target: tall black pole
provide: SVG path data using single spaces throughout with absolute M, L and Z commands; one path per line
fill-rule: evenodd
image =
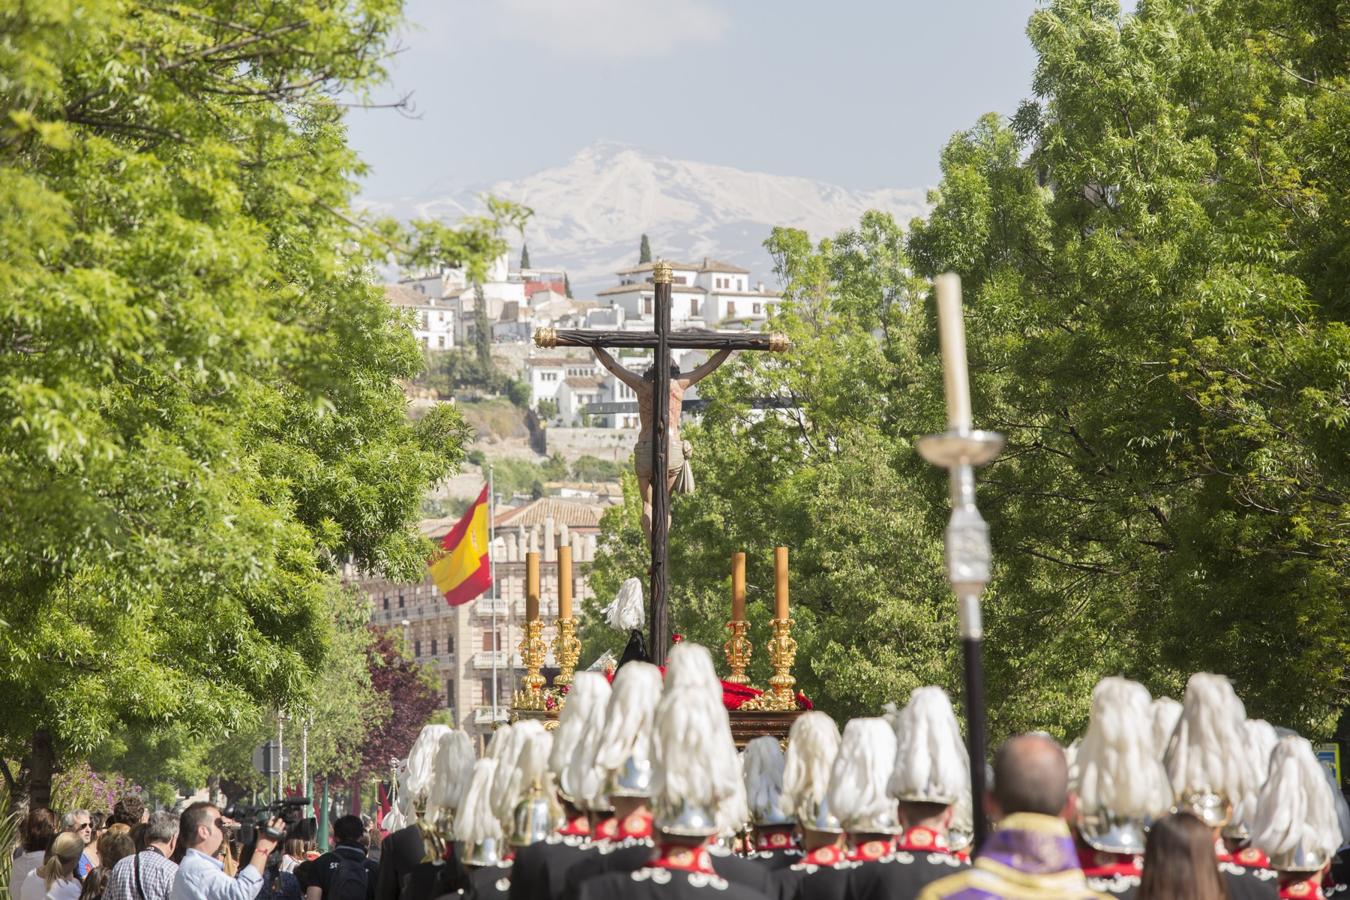
M 983 807 L 983 798 L 986 790 L 985 763 L 987 756 L 987 747 L 982 660 L 982 638 L 962 636 L 961 641 L 964 658 L 967 725 L 967 746 L 971 765 L 970 778 L 972 795 L 973 835 L 973 848 L 977 849 L 983 845 L 988 827 Z
M 649 650 L 656 665 L 664 666 L 669 642 L 667 553 L 670 499 L 668 477 L 668 452 L 670 429 L 670 386 L 669 343 L 673 273 L 671 263 L 660 261 L 653 267 L 655 331 L 652 434 L 650 616 Z

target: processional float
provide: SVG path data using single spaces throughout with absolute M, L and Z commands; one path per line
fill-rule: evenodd
M 972 422 L 959 277 L 951 272 L 934 279 L 948 421 L 946 432 L 921 438 L 917 447 L 926 460 L 949 471 L 951 514 L 944 535 L 947 575 L 957 599 L 959 637 L 963 650 L 967 738 L 977 847 L 987 830 L 981 810 L 985 783 L 986 738 L 981 651 L 983 633 L 980 600 L 990 576 L 991 552 L 987 527 L 976 506 L 974 469 L 993 460 L 1004 446 L 998 433 L 973 429 Z M 796 691 L 792 669 L 797 651 L 789 609 L 788 548 L 775 548 L 775 598 L 768 651 L 773 672 L 764 691 L 751 686 L 746 673 L 753 656 L 745 605 L 745 553 L 734 553 L 731 562 L 731 617 L 726 626 L 730 634 L 723 648 L 729 671 L 722 684 L 737 744 L 765 734 L 785 739 L 793 720 L 810 702 Z M 559 548 L 559 608 L 554 653 L 560 671 L 549 688 L 541 674 L 545 653 L 539 610 L 539 556 L 534 552 L 527 554 L 527 621 L 520 649 L 527 676 L 512 702 L 512 717 L 556 720 L 581 652 L 572 609 L 571 548 Z M 538 347 L 641 347 L 655 350 L 655 384 L 669 383 L 669 349 L 787 351 L 791 346 L 782 334 L 672 332 L 670 314 L 673 273 L 670 263 L 658 262 L 653 267 L 655 329 L 652 333 L 541 329 L 534 337 Z M 652 496 L 649 644 L 655 663 L 663 666 L 669 642 L 667 552 L 670 499 L 667 478 L 652 478 Z M 656 390 L 651 444 L 653 473 L 667 472 L 669 392 Z

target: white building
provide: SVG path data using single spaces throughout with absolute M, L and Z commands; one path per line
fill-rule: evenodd
M 705 258 L 700 264 L 672 263 L 673 274 L 671 318 L 673 327 L 730 330 L 759 328 L 781 301 L 781 296 L 765 289 L 763 282 L 751 286 L 748 270 L 725 262 Z M 648 263 L 618 272 L 619 285 L 600 291 L 597 295 L 603 303 L 622 310 L 628 328 L 649 328 L 654 315 L 653 263 Z
M 434 279 L 422 279 L 415 281 L 385 285 L 386 300 L 393 306 L 410 311 L 413 315 L 413 334 L 424 349 L 432 350 L 446 350 L 455 346 L 455 312 L 450 302 L 433 292 L 440 289 Z
M 531 407 L 537 409 L 540 401 L 547 400 L 558 402 L 560 392 L 567 378 L 597 377 L 602 370 L 593 356 L 587 352 L 587 356 L 536 356 L 525 359 L 525 379 L 531 390 Z
M 587 406 L 600 400 L 603 394 L 603 378 L 597 374 L 584 376 L 569 376 L 564 378 L 557 395 L 558 418 L 565 426 L 576 427 L 584 424 L 589 425 L 589 417 L 583 420 Z M 606 373 L 607 378 L 614 378 Z

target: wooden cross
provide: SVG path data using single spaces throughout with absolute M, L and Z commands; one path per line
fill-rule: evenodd
M 567 346 L 595 348 L 649 348 L 654 350 L 655 358 L 652 435 L 652 501 L 649 636 L 649 647 L 655 664 L 664 665 L 669 640 L 668 603 L 668 543 L 670 499 L 667 466 L 669 431 L 670 370 L 668 353 L 672 349 L 786 351 L 790 345 L 785 335 L 750 332 L 718 333 L 671 331 L 672 264 L 659 260 L 653 267 L 655 329 L 650 332 L 539 329 L 535 335 L 535 344 L 544 348 Z

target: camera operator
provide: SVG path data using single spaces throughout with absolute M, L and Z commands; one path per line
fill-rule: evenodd
M 373 900 L 379 871 L 378 864 L 369 858 L 362 842 L 366 827 L 357 815 L 344 815 L 333 822 L 334 849 L 303 865 L 301 874 L 306 885 L 305 900 Z
M 226 824 L 217 805 L 206 802 L 196 802 L 187 807 L 180 819 L 180 842 L 186 849 L 175 877 L 169 900 L 255 900 L 260 890 L 268 858 L 284 832 L 284 822 L 279 818 L 272 819 L 268 827 L 257 829 L 252 855 L 235 879 L 226 875 L 222 863 L 214 857 L 226 838 L 224 830 Z

